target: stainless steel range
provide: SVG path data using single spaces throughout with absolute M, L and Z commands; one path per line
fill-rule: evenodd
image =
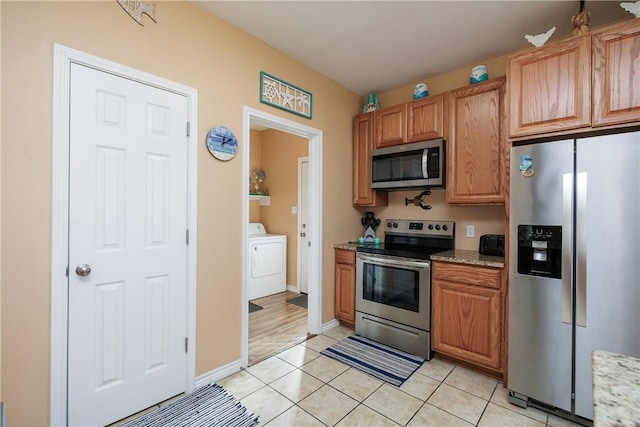
M 370 244 L 361 245 L 357 249 L 356 278 L 356 309 L 355 330 L 357 334 L 430 360 L 431 354 L 430 338 L 431 310 L 431 255 L 454 248 L 454 235 L 455 223 L 450 221 L 389 219 L 384 222 L 385 242 L 378 245 Z

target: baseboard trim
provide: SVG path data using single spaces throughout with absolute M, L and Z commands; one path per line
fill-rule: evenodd
M 340 325 L 340 322 L 336 319 L 334 319 L 322 325 L 321 332 L 324 333 L 327 331 L 332 329 Z
M 293 292 L 295 293 L 299 293 L 298 288 L 297 286 L 291 285 L 287 285 L 287 291 Z
M 196 389 L 209 384 L 215 384 L 219 380 L 226 378 L 226 377 L 238 372 L 241 370 L 241 360 L 239 359 L 215 369 L 206 373 L 196 377 L 195 386 Z

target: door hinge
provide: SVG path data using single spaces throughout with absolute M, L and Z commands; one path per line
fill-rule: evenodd
M 69 266 L 67 266 L 66 269 L 66 277 L 69 277 Z
M 188 337 L 185 337 L 185 353 L 188 353 Z
M 186 125 L 186 136 L 189 137 L 190 135 L 190 122 L 188 121 Z
M 189 245 L 189 229 L 187 229 L 186 232 L 186 244 Z

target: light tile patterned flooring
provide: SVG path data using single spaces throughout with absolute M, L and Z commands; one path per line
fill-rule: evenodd
M 578 426 L 576 424 L 534 408 L 522 409 L 507 402 L 507 390 L 495 380 L 437 359 L 426 362 L 399 388 L 382 382 L 319 353 L 327 347 L 353 333 L 353 330 L 339 326 L 217 382 L 237 398 L 251 411 L 260 415 L 260 425 L 279 426 L 493 426 Z

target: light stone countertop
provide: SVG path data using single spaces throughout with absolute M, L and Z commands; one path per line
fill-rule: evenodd
M 350 250 L 355 251 L 358 246 L 360 246 L 361 245 L 357 242 L 349 242 L 345 243 L 342 243 L 334 244 L 334 248 L 337 249 Z
M 431 256 L 431 260 L 438 261 L 443 261 L 464 264 L 502 268 L 504 268 L 504 257 L 484 255 L 479 254 L 479 252 L 473 250 L 455 249 L 436 254 Z
M 626 356 L 601 350 L 594 350 L 592 354 L 592 377 L 593 383 L 594 427 L 605 426 L 611 427 L 634 426 L 640 426 L 640 359 L 630 356 Z

